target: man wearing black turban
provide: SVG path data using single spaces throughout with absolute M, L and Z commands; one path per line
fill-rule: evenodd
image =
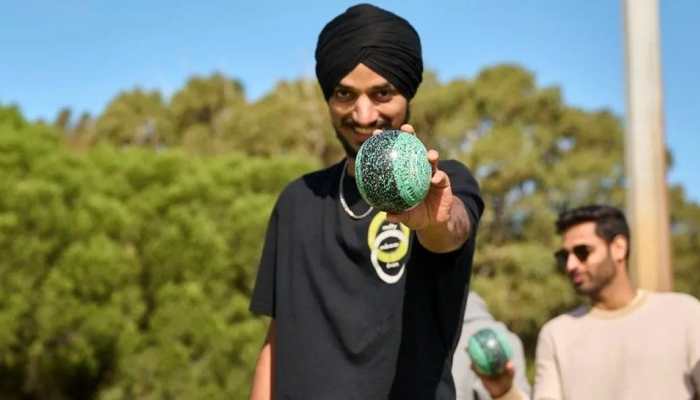
M 328 23 L 319 35 L 316 53 L 316 74 L 328 105 L 333 126 L 348 156 L 336 165 L 306 175 L 287 185 L 272 211 L 250 308 L 253 312 L 273 317 L 258 361 L 251 395 L 252 399 L 455 399 L 455 390 L 450 370 L 465 308 L 478 222 L 484 207 L 476 181 L 466 167 L 455 161 L 439 161 L 437 152 L 430 149 L 428 157 L 434 169 L 427 198 L 415 208 L 400 214 L 389 214 L 372 208 L 361 199 L 354 178 L 354 158 L 362 143 L 382 129 L 390 128 L 413 132 L 413 127 L 408 124 L 409 104 L 420 84 L 423 70 L 420 39 L 414 28 L 403 18 L 372 5 L 362 4 L 351 7 Z

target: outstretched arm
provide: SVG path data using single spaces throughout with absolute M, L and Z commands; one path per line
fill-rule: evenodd
M 416 231 L 417 237 L 423 247 L 434 253 L 445 253 L 453 251 L 461 247 L 469 237 L 471 228 L 470 220 L 464 204 L 457 196 L 453 195 L 452 189 L 448 175 L 438 168 L 439 153 L 431 149 L 428 153 L 428 158 L 432 166 L 433 173 L 429 190 L 425 200 L 413 209 L 400 214 L 389 214 L 388 219 L 393 222 L 399 222 Z M 408 132 L 414 132 L 412 125 L 404 124 L 401 129 Z

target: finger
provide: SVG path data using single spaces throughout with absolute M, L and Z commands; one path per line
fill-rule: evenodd
M 431 178 L 431 185 L 438 188 L 445 188 L 449 186 L 450 184 L 449 178 L 447 174 L 443 171 L 441 170 L 437 170 L 433 176 Z
M 415 133 L 415 131 L 412 125 L 408 124 L 403 124 L 402 126 L 401 124 L 400 130 L 405 131 L 403 132 Z
M 439 153 L 436 150 L 432 149 L 428 151 L 428 160 L 431 165 L 433 175 L 435 174 L 438 168 L 439 157 Z
M 471 369 L 479 378 L 484 379 L 488 379 L 488 377 L 482 374 L 475 366 L 476 365 L 472 363 L 470 366 Z
M 511 378 L 513 377 L 515 373 L 515 369 L 514 365 L 512 361 L 508 361 L 505 366 L 504 370 L 504 374 Z
M 399 214 L 387 213 L 386 219 L 391 223 L 399 223 L 400 221 L 400 216 Z
M 439 153 L 437 150 L 433 149 L 432 149 L 428 151 L 428 157 L 431 162 L 433 161 L 437 161 L 439 158 Z

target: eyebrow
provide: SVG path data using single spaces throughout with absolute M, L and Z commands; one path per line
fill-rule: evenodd
M 380 90 L 384 90 L 397 91 L 396 87 L 392 84 L 388 82 L 386 83 L 373 86 L 370 87 L 370 90 L 375 91 Z M 335 90 L 339 90 L 339 89 L 351 91 L 356 91 L 356 89 L 350 86 L 344 85 L 340 83 L 336 85 Z
M 387 83 L 375 86 L 374 86 L 370 89 L 377 90 L 396 90 L 396 88 L 391 83 L 387 82 Z

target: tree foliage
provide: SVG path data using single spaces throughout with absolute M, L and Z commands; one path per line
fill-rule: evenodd
M 284 156 L 269 160 L 239 154 L 202 158 L 174 150 L 156 152 L 136 147 L 127 148 L 101 145 L 79 154 L 68 150 L 50 127 L 29 125 L 18 113 L 4 109 L 0 129 L 0 182 L 4 195 L 0 197 L 0 320 L 4 325 L 0 340 L 0 392 L 3 398 L 77 399 L 82 398 L 126 399 L 139 398 L 243 398 L 247 392 L 250 370 L 265 327 L 263 321 L 248 314 L 248 304 L 265 224 L 277 193 L 290 180 L 318 164 Z
M 70 109 L 61 110 L 52 124 L 25 121 L 17 107 L 0 107 L 0 264 L 0 397 L 11 399 L 189 399 L 246 398 L 256 355 L 264 337 L 265 321 L 249 314 L 248 305 L 267 220 L 277 194 L 287 182 L 307 171 L 337 161 L 343 153 L 332 131 L 325 102 L 315 82 L 304 80 L 281 82 L 269 94 L 254 102 L 247 101 L 241 83 L 217 73 L 207 77 L 194 77 L 168 100 L 158 92 L 139 89 L 119 93 L 99 116 L 84 114 L 74 121 Z M 412 122 L 426 144 L 439 150 L 442 158 L 457 158 L 469 166 L 479 180 L 487 207 L 480 226 L 472 287 L 486 299 L 492 311 L 522 337 L 531 355 L 539 327 L 548 319 L 578 302 L 566 278 L 555 270 L 551 254 L 559 241 L 552 225 L 559 210 L 595 201 L 623 206 L 623 138 L 620 120 L 607 110 L 588 111 L 566 105 L 558 87 L 538 87 L 533 74 L 516 65 L 500 65 L 482 70 L 475 78 L 441 82 L 429 71 L 411 107 Z M 670 188 L 675 282 L 677 289 L 700 297 L 700 206 L 687 200 L 681 187 Z

